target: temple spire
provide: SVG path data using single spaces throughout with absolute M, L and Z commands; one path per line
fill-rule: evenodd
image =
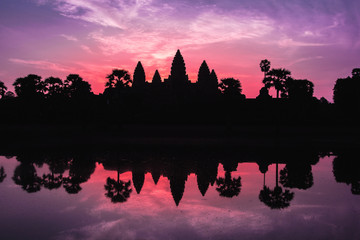
M 152 84 L 155 85 L 160 85 L 162 83 L 160 74 L 159 74 L 158 70 L 156 70 L 152 79 Z
M 177 50 L 177 51 L 173 60 L 171 68 L 171 73 L 169 77 L 173 83 L 174 85 L 178 85 L 187 83 L 188 81 L 188 77 L 186 73 L 186 69 L 184 60 L 182 55 L 181 54 L 180 50 Z
M 210 71 L 208 66 L 205 60 L 204 60 L 201 65 L 199 69 L 198 76 L 198 84 L 201 85 L 206 85 L 210 80 Z
M 145 72 L 143 67 L 140 61 L 139 61 L 134 71 L 133 80 L 133 87 L 136 88 L 141 88 L 145 86 Z

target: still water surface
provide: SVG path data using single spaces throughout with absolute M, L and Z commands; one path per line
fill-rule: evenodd
M 0 239 L 265 239 L 360 239 L 360 175 L 359 165 L 350 154 L 333 154 L 321 157 L 317 154 L 302 162 L 281 160 L 277 163 L 270 161 L 239 161 L 230 159 L 222 160 L 200 160 L 196 161 L 183 159 L 144 157 L 140 160 L 106 154 L 101 157 L 67 156 L 48 156 L 20 155 L 16 157 L 0 157 L 0 165 L 4 172 L 0 171 L 0 213 Z

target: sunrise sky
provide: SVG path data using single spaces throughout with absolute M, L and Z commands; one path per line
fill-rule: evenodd
M 176 0 L 172 1 L 160 0 L 0 0 L 0 79 L 13 91 L 12 84 L 17 77 L 23 77 L 30 73 L 38 74 L 44 78 L 51 76 L 64 78 L 71 73 L 77 73 L 91 83 L 94 92 L 98 93 L 104 90 L 105 77 L 114 68 L 128 69 L 132 74 L 138 60 L 142 62 L 146 72 L 146 78 L 150 81 L 157 68 L 163 78 L 169 75 L 171 62 L 176 50 L 180 49 L 184 58 L 190 79 L 195 82 L 201 61 L 206 60 L 210 68 L 215 70 L 219 78 L 228 77 L 238 78 L 241 82 L 244 94 L 249 98 L 256 97 L 261 87 L 263 74 L 260 70 L 259 63 L 264 58 L 270 60 L 274 68 L 284 67 L 290 70 L 294 78 L 312 80 L 315 85 L 315 96 L 320 97 L 324 96 L 332 102 L 332 89 L 337 78 L 349 76 L 352 69 L 360 66 L 360 1 L 356 0 L 203 0 Z

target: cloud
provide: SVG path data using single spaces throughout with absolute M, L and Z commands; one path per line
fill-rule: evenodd
M 290 38 L 286 38 L 282 39 L 278 42 L 279 46 L 284 47 L 320 47 L 330 45 L 330 43 L 317 43 L 301 41 L 296 41 Z
M 151 7 L 152 0 L 137 0 L 133 1 L 121 0 L 58 0 L 51 3 L 58 12 L 63 16 L 71 18 L 78 19 L 106 27 L 112 27 L 122 29 L 126 29 L 128 22 L 141 16 L 148 17 L 157 11 L 157 8 Z M 38 3 L 44 4 L 43 0 Z
M 15 58 L 10 58 L 9 61 L 13 63 L 28 65 L 30 65 L 36 68 L 47 70 L 50 70 L 64 72 L 71 72 L 72 68 L 67 67 L 60 64 L 55 63 L 47 61 L 39 60 L 26 60 Z
M 60 36 L 70 41 L 72 41 L 77 42 L 78 40 L 76 37 L 69 35 L 64 34 L 60 34 Z
M 197 49 L 203 47 L 208 44 L 246 39 L 255 39 L 260 38 L 271 32 L 273 28 L 267 19 L 260 18 L 232 17 L 224 16 L 218 13 L 212 11 L 210 12 L 205 12 L 196 17 L 193 21 L 183 23 L 182 25 L 178 25 L 176 20 L 163 21 L 159 19 L 152 19 L 152 25 L 157 26 L 154 30 L 144 31 L 143 29 L 131 28 L 124 32 L 118 34 L 110 35 L 105 34 L 102 30 L 93 32 L 89 36 L 99 44 L 103 53 L 107 55 L 112 55 L 124 52 L 135 54 L 137 58 L 158 62 L 173 56 L 176 49 Z
M 89 46 L 84 45 L 80 45 L 80 48 L 84 50 L 86 52 L 90 54 L 93 54 L 93 52 Z
M 286 66 L 288 67 L 294 65 L 301 62 L 309 61 L 318 59 L 322 59 L 325 57 L 321 56 L 316 56 L 314 57 L 309 57 L 297 59 L 291 62 Z

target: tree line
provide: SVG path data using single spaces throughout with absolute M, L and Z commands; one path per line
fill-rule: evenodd
M 30 74 L 24 77 L 17 78 L 13 84 L 16 93 L 7 90 L 7 86 L 0 80 L 0 93 L 1 99 L 7 99 L 16 97 L 29 100 L 34 99 L 69 98 L 80 99 L 93 95 L 90 84 L 77 74 L 69 74 L 65 80 L 51 76 L 42 81 L 42 77 L 34 74 Z M 301 80 L 292 78 L 289 70 L 283 68 L 273 69 L 270 70 L 270 62 L 266 59 L 261 61 L 260 66 L 261 70 L 264 74 L 263 82 L 264 86 L 260 91 L 258 98 L 273 98 L 269 95 L 268 90 L 273 87 L 276 91 L 276 98 L 309 99 L 313 97 L 314 85 L 311 81 L 305 79 Z M 219 84 L 216 74 L 214 70 L 210 72 L 205 60 L 199 70 L 197 82 L 200 88 L 208 81 L 212 81 L 213 88 L 218 90 L 217 94 L 228 96 L 241 96 L 242 91 L 241 81 L 232 77 L 221 79 Z M 111 74 L 107 74 L 104 93 L 100 94 L 109 95 L 115 89 L 120 92 L 125 89 L 135 88 L 139 85 L 137 81 L 133 81 L 129 72 L 124 69 L 113 69 Z M 346 97 L 341 88 L 348 87 L 336 85 L 336 91 L 334 88 L 334 102 L 341 101 Z M 151 84 L 156 86 L 162 83 L 158 70 L 156 70 L 153 78 Z M 134 79 L 139 78 L 135 75 L 139 72 L 138 68 L 144 69 L 139 61 L 134 73 Z M 242 95 L 243 99 L 246 96 Z
M 203 120 L 207 118 L 220 119 L 216 114 L 211 114 L 212 111 L 218 111 L 218 115 L 231 113 L 231 119 L 240 118 L 239 113 L 234 113 L 235 107 L 248 116 L 257 112 L 266 112 L 269 118 L 282 112 L 286 115 L 295 115 L 299 111 L 314 118 L 311 114 L 318 111 L 319 105 L 323 113 L 334 107 L 324 98 L 318 99 L 313 96 L 314 90 L 314 84 L 306 79 L 296 79 L 291 76 L 290 70 L 282 68 L 272 68 L 269 60 L 265 59 L 260 62 L 260 70 L 264 73 L 263 84 L 256 99 L 247 99 L 242 92 L 241 82 L 234 77 L 224 78 L 219 81 L 214 69 L 210 70 L 205 60 L 200 66 L 196 83 L 189 81 L 186 71 L 185 62 L 179 50 L 178 50 L 173 60 L 170 75 L 166 78 L 162 79 L 157 69 L 154 74 L 151 82 L 146 81 L 145 72 L 141 62 L 138 62 L 132 78 L 128 70 L 122 69 L 113 69 L 111 73 L 107 75 L 104 92 L 97 95 L 93 93 L 90 84 L 77 74 L 69 74 L 64 81 L 57 77 L 50 77 L 42 80 L 41 76 L 30 74 L 24 77 L 17 78 L 13 84 L 16 93 L 8 91 L 4 83 L 0 81 L 0 106 L 3 110 L 10 111 L 9 115 L 13 115 L 14 107 L 19 107 L 28 113 L 22 115 L 17 114 L 15 118 L 30 118 L 48 115 L 57 118 L 66 115 L 75 118 L 87 118 L 94 114 L 103 119 L 113 118 L 133 120 L 138 116 L 144 120 L 150 115 L 156 115 L 160 118 L 165 115 L 175 118 L 180 122 L 188 116 L 198 117 Z M 335 84 L 333 98 L 336 110 L 355 116 L 360 108 L 360 101 L 356 94 L 360 84 L 360 68 L 354 68 L 351 77 L 338 79 Z M 268 92 L 272 87 L 276 92 L 276 98 L 272 97 Z M 266 115 L 257 115 L 252 118 L 264 118 Z
M 117 171 L 117 178 L 106 178 L 104 187 L 106 196 L 114 203 L 124 202 L 129 198 L 134 188 L 139 195 L 145 183 L 145 174 L 150 173 L 156 186 L 161 176 L 169 180 L 171 192 L 176 205 L 179 205 L 185 190 L 185 184 L 190 174 L 195 173 L 197 180 L 197 185 L 201 195 L 205 196 L 208 190 L 213 186 L 218 193 L 220 197 L 231 198 L 239 196 L 242 186 L 241 177 L 232 177 L 233 173 L 241 168 L 242 158 L 227 158 L 222 155 L 213 156 L 209 159 L 207 154 L 196 156 L 164 156 L 157 158 L 146 154 L 132 157 L 108 151 L 104 156 L 96 154 L 57 155 L 32 152 L 28 153 L 24 152 L 15 157 L 20 164 L 14 170 L 12 178 L 13 182 L 29 193 L 37 192 L 44 188 L 52 190 L 63 187 L 68 194 L 78 194 L 82 189 L 83 185 L 90 179 L 96 168 L 97 159 L 102 159 L 101 163 L 106 171 Z M 290 159 L 284 150 L 266 151 L 266 153 L 252 153 L 256 160 L 250 162 L 258 164 L 259 170 L 263 176 L 263 186 L 259 193 L 259 200 L 272 209 L 288 208 L 294 197 L 294 189 L 306 190 L 312 188 L 314 181 L 312 170 L 312 166 L 316 165 L 321 157 L 330 154 L 311 150 L 300 151 Z M 355 151 L 343 150 L 334 152 L 335 156 L 333 163 L 333 174 L 336 182 L 350 185 L 351 194 L 360 195 L 360 181 L 359 168 L 354 167 L 357 163 L 353 156 L 357 155 Z M 271 165 L 275 165 L 275 179 L 265 179 Z M 122 180 L 120 175 L 128 171 L 132 171 L 132 179 L 127 181 Z M 4 181 L 7 177 L 4 167 L 0 167 L 0 183 Z M 218 169 L 220 163 L 225 171 L 225 177 L 219 176 Z M 45 166 L 48 170 L 39 175 L 37 168 Z M 275 188 L 269 188 L 269 181 L 275 181 Z M 284 168 L 279 171 L 279 164 L 285 164 Z M 206 167 L 202 164 L 204 159 L 208 161 Z M 186 164 L 178 164 L 178 162 L 186 162 Z

